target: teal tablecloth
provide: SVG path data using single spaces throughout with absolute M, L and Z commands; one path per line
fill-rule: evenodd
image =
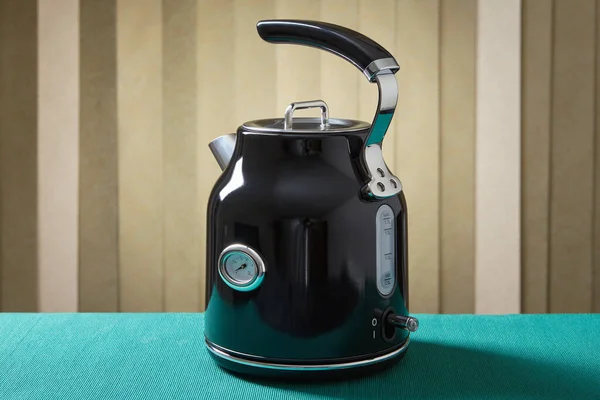
M 227 374 L 213 364 L 203 345 L 203 314 L 0 314 L 0 399 L 185 399 L 202 398 L 222 400 L 229 399 L 365 399 L 439 399 L 507 398 L 540 399 L 600 399 L 600 315 L 498 316 L 444 316 L 420 315 L 421 329 L 415 333 L 407 355 L 396 367 L 381 374 L 353 381 L 324 384 L 282 384 L 249 382 Z

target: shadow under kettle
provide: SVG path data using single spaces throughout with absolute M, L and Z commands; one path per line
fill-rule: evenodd
M 293 396 L 297 393 L 323 398 L 358 399 L 377 398 L 402 399 L 519 399 L 600 399 L 600 379 L 592 366 L 588 368 L 568 362 L 555 362 L 528 356 L 526 351 L 522 354 L 505 354 L 471 348 L 414 340 L 405 358 L 399 362 L 406 366 L 389 369 L 378 375 L 332 383 L 327 382 L 306 384 L 298 383 L 284 383 L 265 380 L 251 380 L 256 384 L 279 389 L 285 394 L 281 396 Z

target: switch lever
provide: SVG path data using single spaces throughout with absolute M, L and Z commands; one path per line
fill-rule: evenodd
M 417 319 L 413 317 L 407 316 L 397 315 L 393 313 L 389 313 L 387 317 L 387 322 L 395 327 L 407 330 L 410 332 L 414 332 L 419 328 L 419 323 Z

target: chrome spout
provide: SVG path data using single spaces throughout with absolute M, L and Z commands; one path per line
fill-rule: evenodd
M 231 159 L 235 148 L 236 142 L 237 137 L 235 133 L 233 134 L 229 134 L 218 137 L 210 142 L 208 145 L 221 170 L 225 170 Z

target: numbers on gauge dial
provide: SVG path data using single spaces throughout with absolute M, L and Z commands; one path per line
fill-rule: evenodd
M 252 257 L 245 253 L 239 251 L 235 251 L 226 256 L 225 263 L 225 271 L 229 278 L 235 282 L 242 285 L 249 283 L 255 278 L 257 271 L 256 265 Z

